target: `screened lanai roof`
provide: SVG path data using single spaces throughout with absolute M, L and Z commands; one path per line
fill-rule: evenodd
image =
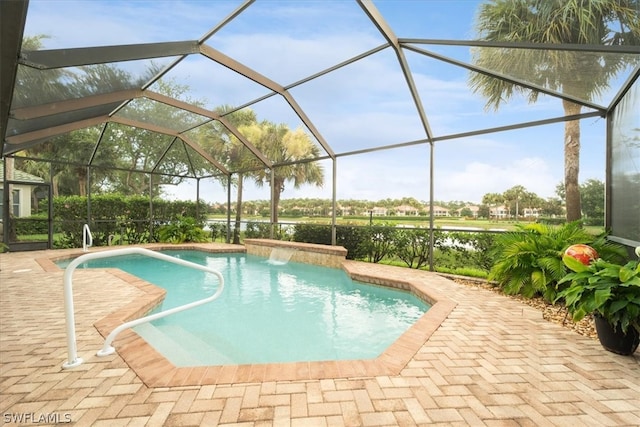
M 2 1 L 1 6 L 2 50 L 0 75 L 2 155 L 36 154 L 38 145 L 82 129 L 94 144 L 91 149 L 56 160 L 108 167 L 110 157 L 132 152 L 132 145 L 154 145 L 134 167 L 141 171 L 191 177 L 225 175 L 256 165 L 275 167 L 282 160 L 258 143 L 250 129 L 236 124 L 241 113 L 249 108 L 261 119 L 304 132 L 317 148 L 290 162 L 329 159 L 381 150 L 447 141 L 492 132 L 591 117 L 604 117 L 639 76 L 640 46 L 619 46 L 481 42 L 474 39 L 473 18 L 477 2 L 457 1 L 225 1 L 108 1 L 77 2 L 29 1 Z M 551 81 L 534 81 L 524 69 L 499 70 L 479 66 L 472 58 L 483 50 L 498 55 L 526 55 L 543 63 L 549 55 L 578 67 L 571 85 L 555 86 Z M 483 99 L 469 103 L 469 79 L 477 73 L 539 92 L 537 106 L 522 113 L 526 100 L 515 101 L 499 115 L 485 115 Z M 623 64 L 604 91 L 587 97 L 583 87 L 598 77 L 592 65 L 596 62 L 620 60 Z M 256 161 L 249 166 L 229 162 L 228 138 L 235 138 Z M 566 116 L 559 99 L 582 105 L 579 114 Z M 443 21 L 467 19 L 467 27 L 441 25 Z M 40 45 L 36 50 L 24 42 L 40 35 Z M 469 119 L 483 114 L 482 120 Z

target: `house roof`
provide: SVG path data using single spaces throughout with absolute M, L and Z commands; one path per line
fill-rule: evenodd
M 24 182 L 35 183 L 44 183 L 44 179 L 39 177 L 17 169 L 14 169 L 14 176 L 11 180 Z M 4 164 L 0 162 L 0 182 L 4 182 Z
M 410 211 L 418 211 L 419 209 L 409 205 L 401 205 L 394 208 L 397 210 Z

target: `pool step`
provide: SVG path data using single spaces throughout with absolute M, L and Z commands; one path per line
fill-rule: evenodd
M 145 323 L 134 328 L 137 333 L 175 365 L 179 367 L 191 366 L 214 365 L 237 364 L 231 358 L 183 328 L 175 325 L 154 325 L 150 323 Z

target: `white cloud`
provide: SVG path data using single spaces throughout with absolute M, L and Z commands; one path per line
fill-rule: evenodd
M 141 1 L 125 1 L 115 0 L 107 1 L 67 0 L 63 1 L 41 0 L 31 0 L 29 6 L 25 35 L 46 34 L 52 36 L 45 44 L 46 49 L 144 43 L 186 40 L 196 40 L 232 10 L 233 2 L 216 1 L 215 8 L 206 2 L 197 2 Z M 153 5 L 152 11 L 147 7 Z
M 562 179 L 551 171 L 546 161 L 539 157 L 528 157 L 511 160 L 505 162 L 492 164 L 473 161 L 465 164 L 461 171 L 451 170 L 439 171 L 436 176 L 436 200 L 459 200 L 481 202 L 482 196 L 487 193 L 502 193 L 513 186 L 520 185 L 543 198 L 554 196 L 555 185 Z

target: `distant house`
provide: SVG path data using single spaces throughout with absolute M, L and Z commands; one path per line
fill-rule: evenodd
M 395 208 L 394 209 L 394 210 L 397 216 L 417 216 L 419 213 L 419 209 L 416 208 L 412 206 L 406 205 L 402 205 Z
M 503 205 L 499 206 L 490 208 L 490 217 L 499 219 L 508 218 L 510 214 L 508 208 Z
M 434 205 L 433 208 L 433 213 L 434 217 L 447 217 L 451 216 L 448 208 L 443 207 L 438 205 Z M 430 214 L 430 207 L 426 206 L 423 211 L 425 212 L 427 216 Z
M 355 210 L 353 207 L 349 206 L 343 206 L 339 204 L 337 206 L 337 211 L 338 215 L 346 216 L 353 215 Z M 329 210 L 329 214 L 332 214 L 333 210 Z
M 26 217 L 31 216 L 32 210 L 32 196 L 35 186 L 28 183 L 37 184 L 44 183 L 43 179 L 20 170 L 14 169 L 12 181 L 18 181 L 22 184 L 11 184 L 12 200 L 12 205 L 9 212 L 16 217 Z M 3 212 L 4 194 L 4 165 L 0 162 L 0 212 Z
M 371 209 L 371 215 L 376 216 L 386 216 L 388 212 L 388 209 L 384 207 L 375 207 Z
M 450 216 L 450 214 L 449 209 L 441 206 L 435 205 L 434 206 L 434 214 L 432 214 L 436 217 L 446 217 Z
M 541 216 L 541 214 L 542 210 L 538 208 L 524 208 L 522 211 L 523 216 L 526 218 L 537 218 Z

